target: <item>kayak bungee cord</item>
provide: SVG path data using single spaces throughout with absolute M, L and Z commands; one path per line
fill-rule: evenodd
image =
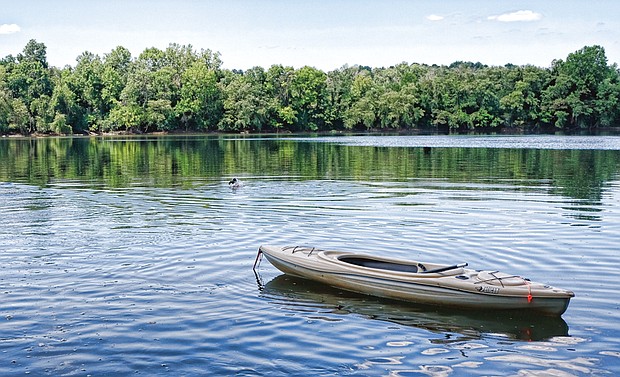
M 502 280 L 505 279 L 514 278 L 518 278 L 523 280 L 525 286 L 526 285 L 528 289 L 528 295 L 526 296 L 528 303 L 531 303 L 533 299 L 533 296 L 531 292 L 531 287 L 530 280 L 521 276 L 517 275 L 506 276 L 502 277 L 498 277 L 494 274 L 500 271 L 495 271 L 488 273 L 494 278 L 490 279 L 483 280 L 473 283 L 476 284 L 485 283 L 496 280 L 500 283 L 503 288 L 505 287 Z
M 489 272 L 489 274 L 494 277 L 493 278 L 484 280 L 479 280 L 481 281 L 474 282 L 474 284 L 478 284 L 485 283 L 496 280 L 499 281 L 503 288 L 504 287 L 505 287 L 502 280 L 505 279 L 515 278 L 519 278 L 527 281 L 528 280 L 518 275 L 512 275 L 500 277 L 495 276 L 494 274 L 500 271 L 495 271 L 493 272 Z

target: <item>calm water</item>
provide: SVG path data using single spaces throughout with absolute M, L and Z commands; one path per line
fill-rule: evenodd
M 612 137 L 468 137 L 224 138 L 200 136 L 129 138 L 0 139 L 0 375 L 88 375 L 373 376 L 611 376 L 620 374 L 620 254 L 620 140 Z M 259 244 L 308 245 L 444 263 L 467 262 L 475 269 L 499 269 L 572 290 L 577 294 L 562 318 L 525 317 L 513 314 L 468 312 L 421 307 L 354 294 L 284 276 L 263 260 L 255 277 L 252 268 Z M 226 184 L 235 175 L 246 184 L 234 192 Z

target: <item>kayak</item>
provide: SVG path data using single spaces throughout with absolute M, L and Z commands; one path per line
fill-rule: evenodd
M 571 291 L 532 281 L 523 277 L 496 271 L 484 271 L 468 269 L 466 263 L 450 265 L 393 259 L 348 252 L 325 250 L 303 246 L 274 246 L 260 245 L 256 263 L 262 254 L 275 267 L 286 274 L 312 280 L 345 290 L 376 296 L 422 304 L 447 306 L 483 310 L 525 310 L 553 316 L 560 316 L 565 312 L 574 293 Z

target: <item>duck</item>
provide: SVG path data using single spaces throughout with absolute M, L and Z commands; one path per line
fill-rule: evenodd
M 236 178 L 232 178 L 228 183 L 230 188 L 232 189 L 236 189 L 242 187 L 243 185 L 243 184 L 240 180 Z

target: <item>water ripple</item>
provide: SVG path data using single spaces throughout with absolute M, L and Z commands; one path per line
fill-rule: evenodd
M 0 184 L 1 251 L 0 276 L 0 350 L 6 362 L 0 364 L 0 374 L 67 375 L 161 375 L 199 375 L 207 371 L 214 375 L 455 375 L 462 373 L 516 375 L 579 375 L 617 373 L 619 335 L 615 325 L 620 321 L 616 236 L 620 230 L 620 185 L 611 183 L 598 203 L 566 198 L 546 190 L 544 182 L 451 183 L 436 179 L 395 182 L 362 182 L 343 180 L 292 181 L 286 177 L 247 177 L 245 187 L 233 192 L 224 183 L 205 181 L 191 188 L 157 188 L 138 186 L 120 189 L 81 187 L 79 182 L 57 182 L 47 189 L 17 184 Z M 577 295 L 563 319 L 535 319 L 444 311 L 371 298 L 285 277 L 263 261 L 258 283 L 251 270 L 259 244 L 310 244 L 323 248 L 350 249 L 380 255 L 450 263 L 463 261 L 478 269 L 499 269 L 574 290 Z

